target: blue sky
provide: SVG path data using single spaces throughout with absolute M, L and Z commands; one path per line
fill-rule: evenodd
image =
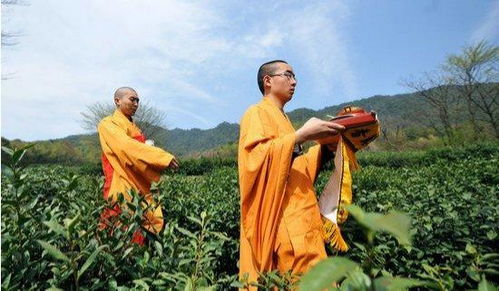
M 237 122 L 248 106 L 259 101 L 261 97 L 256 84 L 256 72 L 261 63 L 273 59 L 285 59 L 293 66 L 298 78 L 297 92 L 285 110 L 303 107 L 315 109 L 375 95 L 390 95 L 407 92 L 400 81 L 438 68 L 448 54 L 458 53 L 463 46 L 485 39 L 496 46 L 499 42 L 499 1 L 399 1 L 371 1 L 349 0 L 313 1 L 122 1 L 116 0 L 64 1 L 26 1 L 30 5 L 2 7 L 2 30 L 21 33 L 18 46 L 2 48 L 2 74 L 10 78 L 1 81 L 1 135 L 10 139 L 19 138 L 29 141 L 62 137 L 86 132 L 80 126 L 80 113 L 90 104 L 100 101 L 112 102 L 112 94 L 118 86 L 135 86 L 142 99 L 166 112 L 168 128 L 212 128 L 222 121 Z

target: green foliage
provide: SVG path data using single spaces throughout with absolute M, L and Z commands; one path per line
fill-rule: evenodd
M 431 105 L 426 102 L 415 93 L 388 96 L 376 96 L 315 110 L 302 108 L 291 111 L 288 115 L 296 129 L 306 122 L 309 118 L 314 117 L 325 119 L 327 115 L 334 115 L 343 107 L 349 105 L 358 106 L 368 110 L 373 110 L 377 112 L 383 130 L 382 135 L 368 147 L 376 151 L 382 151 L 423 150 L 444 145 L 461 146 L 476 142 L 476 139 L 498 141 L 494 134 L 494 128 L 484 121 L 490 119 L 488 115 L 477 110 L 476 120 L 472 125 L 461 113 L 467 111 L 463 108 L 457 111 L 461 117 L 456 121 L 457 125 L 452 128 L 452 140 L 450 140 L 432 126 L 438 118 Z M 144 125 L 144 131 L 155 131 L 156 144 L 160 145 L 178 157 L 188 159 L 204 156 L 210 158 L 235 159 L 237 155 L 237 143 L 239 136 L 239 125 L 235 123 L 222 122 L 214 128 L 202 130 L 197 128 L 191 129 L 177 129 L 168 130 L 154 126 Z M 84 165 L 88 168 L 95 168 L 100 162 L 101 152 L 97 133 L 90 134 L 69 136 L 64 138 L 40 141 L 36 141 L 36 147 L 29 151 L 23 162 L 30 164 L 45 164 Z M 21 147 L 28 143 L 18 140 L 8 140 L 2 137 L 2 146 Z M 490 84 L 475 84 L 477 88 L 497 87 L 498 83 Z M 96 107 L 98 112 L 105 109 Z M 478 124 L 481 130 L 475 129 Z M 2 152 L 2 160 L 6 157 Z
M 479 285 L 477 290 L 480 291 L 495 291 L 499 289 L 496 286 L 489 282 L 484 278 L 483 278 Z
M 372 263 L 382 271 L 405 276 L 415 276 L 432 281 L 442 290 L 474 288 L 482 275 L 497 281 L 497 259 L 494 254 L 498 252 L 496 242 L 498 208 L 498 179 L 499 174 L 497 144 L 483 144 L 457 149 L 437 150 L 420 153 L 420 159 L 413 159 L 415 166 L 397 166 L 389 164 L 385 166 L 366 166 L 358 173 L 354 174 L 354 202 L 370 211 L 385 212 L 397 209 L 409 214 L 413 219 L 413 245 L 397 249 L 388 237 L 381 236 L 376 238 L 381 244 L 373 250 L 376 254 Z M 361 238 L 355 224 L 349 221 L 345 231 L 350 241 L 357 241 Z M 362 249 L 354 249 L 347 255 L 352 258 L 361 259 L 367 256 Z M 482 255 L 487 259 L 483 262 Z
M 194 175 L 203 175 L 210 172 L 214 169 L 225 167 L 229 167 L 236 168 L 237 166 L 237 161 L 233 158 L 223 158 L 217 157 L 213 158 L 201 157 L 202 158 L 182 160 L 180 169 L 174 172 L 180 174 L 193 176 Z M 173 172 L 168 172 L 171 174 Z
M 211 287 L 218 289 L 229 286 L 235 279 L 234 272 L 225 272 L 220 262 L 228 244 L 231 255 L 227 260 L 234 258 L 235 242 L 222 232 L 215 231 L 215 220 L 220 222 L 224 217 L 210 209 L 187 213 L 185 208 L 179 216 L 166 215 L 166 227 L 159 236 L 148 235 L 149 240 L 144 248 L 130 242 L 133 233 L 140 228 L 143 210 L 140 205 L 145 201 L 133 192 L 133 200 L 125 205 L 136 212 L 123 211 L 117 219 L 118 225 L 127 226 L 102 231 L 97 228 L 100 213 L 107 206 L 101 197 L 102 179 L 96 175 L 80 176 L 75 174 L 75 169 L 60 167 L 36 167 L 25 169 L 17 166 L 16 157 L 22 156 L 22 151 L 4 150 L 13 157 L 11 163 L 4 166 L 2 184 L 2 273 L 3 277 L 2 288 L 9 290 L 35 290 L 51 288 L 59 288 L 64 290 L 93 289 L 185 289 L 199 289 Z M 160 199 L 167 199 L 161 192 Z
M 426 283 L 422 281 L 408 278 L 395 277 L 389 276 L 377 276 L 377 272 L 373 272 L 374 265 L 370 263 L 375 255 L 371 250 L 373 249 L 373 240 L 378 231 L 385 231 L 391 234 L 401 243 L 410 245 L 410 220 L 408 216 L 402 213 L 396 212 L 391 212 L 385 215 L 377 213 L 366 213 L 359 207 L 351 204 L 347 209 L 352 215 L 362 226 L 366 235 L 368 242 L 367 246 L 356 244 L 361 249 L 368 252 L 368 256 L 364 258 L 364 262 L 360 265 L 346 258 L 340 257 L 329 258 L 319 263 L 310 270 L 301 280 L 299 286 L 301 290 L 321 291 L 325 289 L 332 290 L 337 290 L 339 285 L 339 290 L 371 290 L 375 291 L 386 290 L 405 290 L 410 287 L 424 286 Z
M 302 290 L 323 290 L 328 288 L 332 288 L 336 282 L 340 282 L 351 272 L 358 268 L 358 264 L 346 258 L 338 257 L 333 257 L 322 261 L 309 271 L 301 280 L 299 287 Z
M 166 137 L 164 143 L 167 149 L 176 155 L 183 156 L 191 155 L 197 152 L 200 152 L 212 149 L 225 144 L 234 142 L 238 140 L 239 130 L 239 125 L 234 123 L 223 122 L 213 128 L 204 130 L 196 128 L 185 130 L 176 128 L 172 130 L 168 130 L 165 135 Z
M 2 288 L 6 290 L 36 290 L 54 287 L 66 290 L 85 289 L 194 289 L 211 288 L 223 290 L 241 286 L 245 282 L 238 282 L 239 202 L 237 169 L 233 160 L 194 165 L 189 172 L 170 173 L 151 189 L 164 209 L 166 228 L 157 236 L 150 235 L 144 248 L 129 242 L 133 234 L 140 227 L 141 215 L 140 199 L 136 194 L 127 207 L 138 210 L 132 214 L 124 212 L 117 219 L 128 228 L 116 228 L 113 233 L 98 230 L 99 217 L 106 204 L 102 198 L 102 178 L 98 168 L 43 166 L 23 168 L 22 161 L 14 157 L 22 157 L 22 152 L 6 149 L 2 177 L 2 265 Z M 488 143 L 460 148 L 443 148 L 429 151 L 405 152 L 362 153 L 359 158 L 363 170 L 354 173 L 354 202 L 368 213 L 368 219 L 357 221 L 355 210 L 351 211 L 353 217 L 344 224 L 342 232 L 352 249 L 343 256 L 358 265 L 343 281 L 342 288 L 352 290 L 370 280 L 371 286 L 383 290 L 401 289 L 416 284 L 416 280 L 429 282 L 428 288 L 446 290 L 488 288 L 498 282 L 499 252 L 497 248 L 499 207 L 499 182 L 498 143 Z M 262 289 L 289 288 L 296 280 L 293 275 L 272 272 L 262 275 L 258 286 Z M 409 236 L 400 236 L 398 241 L 406 243 L 410 236 L 412 244 L 400 245 L 397 240 L 397 225 L 408 226 L 404 219 L 396 219 L 396 224 L 384 223 L 383 218 L 393 216 L 395 210 L 405 212 L 411 219 Z M 318 178 L 316 190 L 320 193 L 330 173 L 325 171 Z M 374 235 L 370 240 L 365 226 L 370 226 Z
M 243 278 L 240 278 L 240 281 L 236 281 L 231 284 L 231 287 L 240 288 L 244 289 L 252 287 L 256 287 L 260 290 L 290 290 L 296 287 L 296 282 L 299 278 L 299 275 L 293 274 L 289 271 L 283 274 L 276 270 L 268 272 L 262 273 L 259 274 L 258 282 L 248 282 L 248 274 L 243 275 Z
M 385 215 L 377 213 L 366 213 L 359 207 L 355 205 L 351 205 L 346 208 L 352 216 L 366 229 L 368 233 L 367 238 L 371 243 L 377 231 L 387 232 L 396 237 L 400 244 L 410 245 L 411 235 L 409 231 L 410 225 L 410 219 L 406 215 L 399 212 L 393 211 Z

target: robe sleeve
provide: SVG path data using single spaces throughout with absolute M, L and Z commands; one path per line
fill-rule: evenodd
M 126 134 L 125 130 L 108 120 L 102 120 L 98 126 L 98 130 L 100 141 L 105 155 L 115 155 L 121 168 L 128 172 L 129 171 L 134 175 L 138 175 L 149 181 L 158 181 L 162 170 L 168 166 L 174 157 L 173 155 L 159 148 L 142 143 L 130 137 Z
M 317 144 L 308 149 L 307 153 L 304 154 L 296 158 L 293 162 L 293 168 L 303 173 L 306 173 L 310 179 L 312 183 L 314 183 L 320 171 L 326 163 L 334 157 L 334 154 L 329 151 L 326 146 Z
M 238 162 L 240 183 L 242 231 L 250 243 L 252 250 L 255 267 L 260 271 L 270 270 L 272 263 L 272 254 L 274 247 L 279 220 L 281 216 L 283 199 L 287 180 L 291 166 L 293 149 L 295 144 L 296 136 L 294 132 L 279 136 L 276 126 L 269 126 L 269 119 L 266 112 L 257 107 L 251 107 L 245 114 L 241 121 Z

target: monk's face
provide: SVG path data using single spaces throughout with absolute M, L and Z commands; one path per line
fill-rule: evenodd
M 135 113 L 139 106 L 139 99 L 137 93 L 134 91 L 128 91 L 122 95 L 121 98 L 115 98 L 115 102 L 117 106 L 117 107 L 124 115 L 128 117 L 132 117 Z
M 281 63 L 277 63 L 274 72 L 270 77 L 270 92 L 274 95 L 280 99 L 285 103 L 289 101 L 292 97 L 294 93 L 297 82 L 294 76 L 293 68 L 289 64 Z

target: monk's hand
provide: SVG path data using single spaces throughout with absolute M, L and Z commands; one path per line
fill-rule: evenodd
M 312 140 L 316 140 L 336 135 L 345 129 L 345 127 L 339 124 L 335 123 L 331 121 L 326 121 L 313 117 L 306 122 L 301 128 L 296 131 L 296 143 L 300 144 L 306 141 Z
M 179 162 L 175 159 L 177 158 L 173 158 L 168 166 L 169 169 L 175 170 L 179 169 Z

